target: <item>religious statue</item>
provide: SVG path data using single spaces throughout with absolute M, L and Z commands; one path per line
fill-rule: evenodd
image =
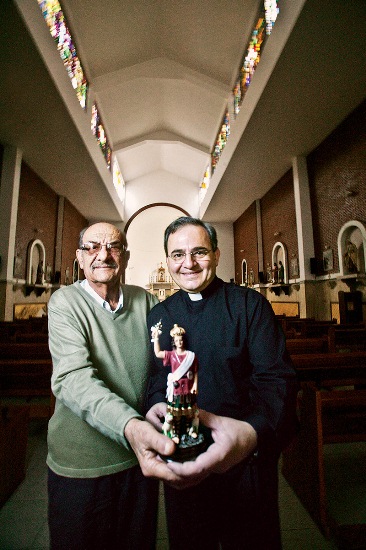
M 51 283 L 52 279 L 52 269 L 49 263 L 46 264 L 45 276 L 45 280 L 47 283 Z
M 278 282 L 281 284 L 285 283 L 284 282 L 284 267 L 282 263 L 282 261 L 279 261 L 278 278 Z
M 272 280 L 273 284 L 277 284 L 278 282 L 278 266 L 276 262 L 275 261 L 274 266 L 272 272 Z
M 299 262 L 297 257 L 296 254 L 292 254 L 290 265 L 291 265 L 291 277 L 294 278 L 300 277 L 299 276 Z
M 272 271 L 271 267 L 269 263 L 267 263 L 266 275 L 267 283 L 271 283 L 272 281 Z
M 346 244 L 346 251 L 344 255 L 344 264 L 347 272 L 350 273 L 357 273 L 357 249 L 355 245 L 349 239 Z
M 163 359 L 163 366 L 171 366 L 171 372 L 168 376 L 167 383 L 167 412 L 165 416 L 163 427 L 163 433 L 172 439 L 178 448 L 170 459 L 181 462 L 194 458 L 205 449 L 204 436 L 199 431 L 199 411 L 197 405 L 197 395 L 198 363 L 194 352 L 186 349 L 185 344 L 185 329 L 175 324 L 170 332 L 173 350 L 161 350 L 159 341 L 159 337 L 162 332 L 161 321 L 150 329 L 156 357 Z
M 37 267 L 36 278 L 35 284 L 43 284 L 43 273 L 44 275 L 43 266 L 43 262 L 41 261 L 39 261 L 39 263 Z
M 22 259 L 18 253 L 19 252 L 17 252 L 14 259 L 14 273 L 13 271 L 14 278 L 18 279 L 22 278 Z

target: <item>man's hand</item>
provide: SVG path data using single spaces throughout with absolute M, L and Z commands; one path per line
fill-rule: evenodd
M 157 478 L 172 484 L 179 483 L 180 479 L 173 471 L 169 469 L 166 463 L 161 459 L 159 455 L 167 456 L 172 454 L 175 449 L 175 444 L 167 437 L 158 432 L 149 422 L 133 418 L 125 425 L 125 435 L 137 457 L 142 471 L 145 476 Z
M 161 432 L 164 420 L 167 410 L 167 406 L 165 402 L 160 402 L 151 407 L 146 415 L 146 420 L 152 424 L 157 430 Z
M 227 417 L 219 416 L 200 410 L 200 422 L 212 430 L 211 434 L 214 442 L 207 450 L 207 451 L 198 456 L 194 461 L 188 461 L 183 463 L 173 462 L 169 462 L 167 467 L 178 476 L 174 486 L 177 488 L 185 488 L 197 484 L 210 474 L 215 473 L 221 474 L 251 455 L 255 451 L 257 444 L 257 435 L 253 427 L 246 422 L 233 419 Z

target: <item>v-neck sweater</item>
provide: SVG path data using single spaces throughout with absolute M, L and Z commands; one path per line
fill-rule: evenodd
M 152 362 L 146 319 L 151 308 L 157 303 L 157 299 L 142 288 L 130 285 L 122 285 L 123 307 L 114 313 L 106 310 L 77 282 L 72 285 L 57 290 L 51 297 L 48 308 L 49 324 L 49 344 L 53 362 L 52 390 L 56 397 L 55 411 L 49 423 L 47 464 L 57 474 L 69 477 L 96 477 L 121 471 L 139 463 L 124 436 L 125 425 L 131 418 L 142 418 L 144 394 Z

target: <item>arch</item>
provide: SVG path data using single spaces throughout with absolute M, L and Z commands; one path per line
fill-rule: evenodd
M 125 283 L 144 287 L 148 284 L 150 275 L 157 267 L 164 263 L 166 259 L 164 247 L 164 232 L 167 226 L 178 217 L 187 213 L 182 214 L 181 209 L 177 209 L 175 205 L 170 206 L 165 203 L 157 203 L 146 208 L 140 209 L 129 221 L 127 236 L 128 244 L 130 251 L 130 257 L 126 268 L 124 281 Z
M 159 206 L 164 206 L 177 209 L 187 216 L 191 216 L 190 215 L 187 211 L 180 207 L 174 204 L 168 203 L 153 203 L 143 207 L 138 210 L 130 217 L 125 226 L 124 229 L 125 234 L 126 234 L 131 223 L 140 213 L 147 209 Z
M 248 282 L 248 268 L 246 259 L 243 259 L 241 268 L 242 267 L 241 271 L 242 275 L 242 285 L 243 285 L 247 286 Z
M 31 285 L 34 284 L 44 284 L 45 280 L 45 271 L 46 259 L 45 248 L 42 241 L 38 239 L 34 239 L 29 242 L 27 252 L 27 284 Z M 37 283 L 37 278 L 41 279 Z M 37 276 L 38 269 L 39 271 Z
M 345 223 L 341 228 L 338 235 L 337 244 L 338 250 L 339 270 L 341 276 L 360 272 L 365 273 L 366 243 L 366 228 L 364 223 L 358 220 L 352 220 Z M 347 247 L 350 240 L 356 251 L 355 266 L 355 270 L 352 270 L 347 267 L 344 260 L 347 253 Z
M 274 244 L 272 251 L 272 264 L 274 267 L 275 263 L 278 267 L 281 260 L 284 270 L 284 278 L 283 283 L 287 285 L 289 280 L 288 277 L 288 268 L 287 247 L 281 242 L 279 241 Z

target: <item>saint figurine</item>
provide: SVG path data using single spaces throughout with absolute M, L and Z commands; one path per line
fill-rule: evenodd
M 352 243 L 349 239 L 346 244 L 346 251 L 344 255 L 344 264 L 347 272 L 350 273 L 357 273 L 357 249 L 354 243 Z
M 171 372 L 168 376 L 166 397 L 167 401 L 167 412 L 165 416 L 163 427 L 163 433 L 172 439 L 177 444 L 177 450 L 172 459 L 182 461 L 193 458 L 203 450 L 203 435 L 199 433 L 199 411 L 197 405 L 197 393 L 198 363 L 194 352 L 186 349 L 185 344 L 185 329 L 175 324 L 170 332 L 173 350 L 161 350 L 159 340 L 161 332 L 161 322 L 151 328 L 151 332 L 155 356 L 163 360 L 163 366 L 171 366 Z

